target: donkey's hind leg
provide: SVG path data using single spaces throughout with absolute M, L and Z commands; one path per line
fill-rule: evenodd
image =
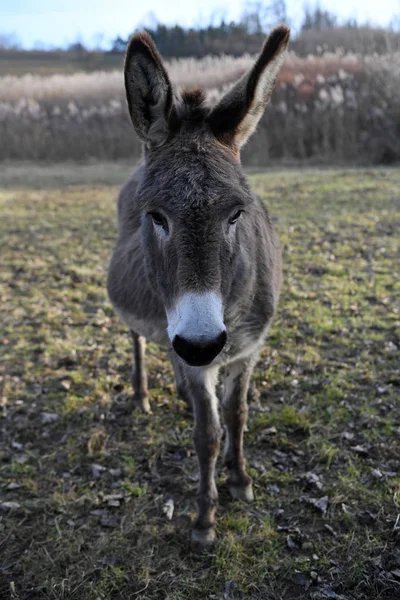
M 134 391 L 133 402 L 134 408 L 138 408 L 147 413 L 150 411 L 150 407 L 148 391 L 147 376 L 145 365 L 145 357 L 146 339 L 142 336 L 140 336 L 131 330 L 130 332 L 133 342 L 134 366 L 132 372 L 132 383 Z
M 224 463 L 228 471 L 228 488 L 233 498 L 249 501 L 253 501 L 252 479 L 247 473 L 243 451 L 243 434 L 246 426 L 248 410 L 247 405 L 247 397 L 250 379 L 256 360 L 256 355 L 227 366 L 222 407 L 223 415 L 226 428 L 226 443 L 224 457 Z

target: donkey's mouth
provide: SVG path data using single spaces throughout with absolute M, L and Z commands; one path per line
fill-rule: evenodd
M 209 365 L 225 346 L 227 335 L 224 323 L 222 299 L 217 293 L 211 290 L 203 292 L 186 292 L 178 299 L 173 307 L 167 311 L 168 326 L 167 330 L 174 350 L 178 356 L 184 360 L 188 365 L 199 367 Z
M 201 343 L 197 341 L 193 341 L 185 338 L 179 335 L 175 335 L 172 344 L 174 350 L 185 362 L 191 366 L 205 366 L 211 363 L 214 359 L 222 350 L 225 345 L 227 338 L 226 330 L 224 330 L 213 340 Z

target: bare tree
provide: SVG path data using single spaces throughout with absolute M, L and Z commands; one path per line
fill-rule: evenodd
M 19 39 L 18 36 L 14 33 L 0 33 L 0 49 L 7 50 L 16 50 L 21 48 L 21 44 Z

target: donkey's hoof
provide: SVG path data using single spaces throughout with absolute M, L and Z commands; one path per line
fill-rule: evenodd
M 138 396 L 134 395 L 133 398 L 133 407 L 134 409 L 138 409 L 145 413 L 150 413 L 151 409 L 151 408 L 148 396 Z
M 233 499 L 245 501 L 249 503 L 254 500 L 254 495 L 252 485 L 251 483 L 245 486 L 230 484 L 228 482 L 228 488 L 231 495 Z
M 192 529 L 191 540 L 191 549 L 193 553 L 198 554 L 202 554 L 211 552 L 214 548 L 216 536 L 214 528 L 210 528 L 205 530 Z

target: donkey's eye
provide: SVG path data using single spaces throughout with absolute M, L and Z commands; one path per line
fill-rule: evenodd
M 232 225 L 236 223 L 243 211 L 244 210 L 238 210 L 229 220 L 229 224 Z
M 167 219 L 160 213 L 155 211 L 149 213 L 152 219 L 154 224 L 163 228 L 165 232 L 168 232 L 168 224 Z

